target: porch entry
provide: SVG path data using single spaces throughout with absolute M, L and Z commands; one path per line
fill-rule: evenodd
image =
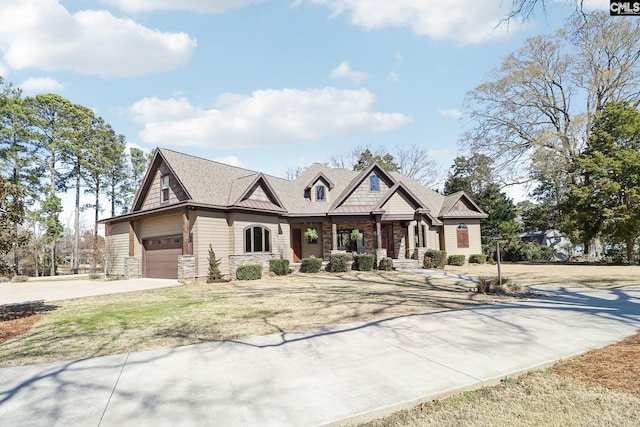
M 293 262 L 297 263 L 301 261 L 302 255 L 302 230 L 297 228 L 292 228 L 292 240 L 293 258 Z
M 394 251 L 393 224 L 381 224 L 381 238 L 382 248 L 387 250 L 387 256 L 391 258 L 396 258 Z

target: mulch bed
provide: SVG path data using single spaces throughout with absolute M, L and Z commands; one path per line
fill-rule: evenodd
M 0 306 L 0 344 L 27 331 L 43 317 L 41 313 L 55 309 L 55 306 L 46 305 L 41 302 L 15 305 L 8 305 Z
M 600 349 L 594 350 L 566 361 L 560 362 L 553 367 L 552 370 L 555 374 L 570 376 L 580 381 L 596 383 L 610 389 L 620 390 L 640 395 L 640 333 L 617 343 Z

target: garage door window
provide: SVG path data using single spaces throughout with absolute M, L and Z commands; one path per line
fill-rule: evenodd
M 264 227 L 258 226 L 253 226 L 245 229 L 245 252 L 270 252 L 270 230 Z

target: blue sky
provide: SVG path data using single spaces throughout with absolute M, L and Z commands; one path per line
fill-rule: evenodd
M 496 26 L 509 10 L 510 0 L 238 0 L 2 0 L 0 7 L 0 74 L 29 94 L 52 92 L 93 109 L 126 138 L 129 144 L 149 151 L 156 145 L 281 176 L 286 167 L 327 161 L 330 156 L 364 144 L 392 146 L 416 145 L 426 148 L 446 171 L 459 151 L 464 94 L 483 81 L 505 56 L 519 48 L 526 37 L 556 31 L 575 8 L 571 2 L 547 0 L 546 15 L 540 8 L 528 22 L 511 21 L 509 26 Z M 608 8 L 606 0 L 585 1 L 586 8 Z

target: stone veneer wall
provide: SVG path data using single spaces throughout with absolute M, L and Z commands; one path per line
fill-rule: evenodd
M 370 221 L 357 221 L 355 222 L 341 222 L 337 223 L 337 230 L 346 229 L 357 229 L 364 234 L 364 247 L 363 249 L 365 253 L 375 253 L 375 243 L 374 236 L 375 224 Z M 330 222 L 326 222 L 322 224 L 322 230 L 323 258 L 325 261 L 329 261 L 332 248 L 332 226 Z
M 324 222 L 321 227 L 322 235 L 322 252 L 324 261 L 329 261 L 332 248 L 332 227 L 330 222 Z
M 394 252 L 397 259 L 406 259 L 407 251 L 406 245 L 407 239 L 407 227 L 401 222 L 395 221 L 393 222 L 394 242 Z
M 141 276 L 140 261 L 140 257 L 124 257 L 124 278 L 127 279 L 140 278 Z
M 194 255 L 181 255 L 178 259 L 178 282 L 194 282 L 196 278 L 196 264 Z
M 236 271 L 238 266 L 248 264 L 258 264 L 262 265 L 263 273 L 269 269 L 269 260 L 278 258 L 278 255 L 269 253 L 248 253 L 250 254 L 236 255 L 229 255 L 229 271 L 231 280 L 236 280 Z

